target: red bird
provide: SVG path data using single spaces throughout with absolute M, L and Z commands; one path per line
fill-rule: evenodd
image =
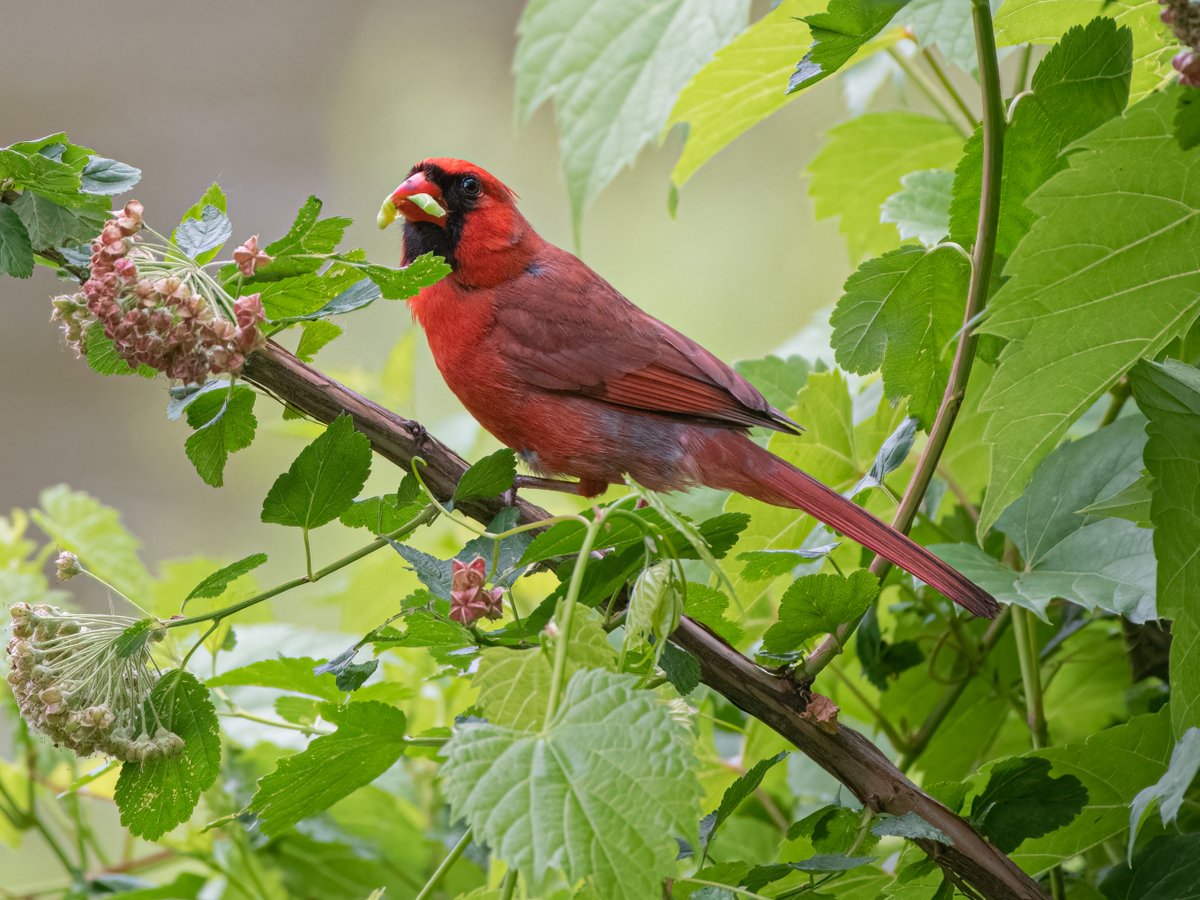
M 460 159 L 432 158 L 418 164 L 384 204 L 378 222 L 383 228 L 399 214 L 404 218 L 403 254 L 405 265 L 426 252 L 445 258 L 452 274 L 412 298 L 412 312 L 426 331 L 433 356 L 446 382 L 475 418 L 539 474 L 575 476 L 579 494 L 593 496 L 629 476 L 652 490 L 670 491 L 698 484 L 739 493 L 774 505 L 801 509 L 921 579 L 977 615 L 991 617 L 999 610 L 995 600 L 985 591 L 926 550 L 843 496 L 754 443 L 746 434 L 754 425 L 796 434 L 801 428 L 767 402 L 757 389 L 700 345 L 639 309 L 574 255 L 543 240 L 517 209 L 515 193 L 488 172 Z

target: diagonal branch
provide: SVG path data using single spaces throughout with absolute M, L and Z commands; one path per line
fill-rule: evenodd
M 870 740 L 843 725 L 827 724 L 822 727 L 804 716 L 812 694 L 787 677 L 762 669 L 700 624 L 685 617 L 671 640 L 699 659 L 703 681 L 749 714 L 770 726 L 849 788 L 864 805 L 896 815 L 914 812 L 952 838 L 952 846 L 922 841 L 921 846 L 955 882 L 967 883 L 988 900 L 1046 897 L 1036 883 L 1001 852 L 984 840 L 968 823 L 912 784 Z M 377 453 L 406 469 L 418 454 L 429 464 L 422 472 L 430 489 L 444 498 L 450 495 L 467 466 L 462 457 L 427 433 L 421 425 L 392 413 L 304 363 L 274 343 L 248 358 L 242 377 L 288 405 L 326 424 L 343 411 L 351 415 L 357 429 L 368 437 Z M 463 504 L 463 511 L 486 522 L 500 510 L 500 499 Z M 545 509 L 518 500 L 522 521 L 533 522 L 549 517 Z

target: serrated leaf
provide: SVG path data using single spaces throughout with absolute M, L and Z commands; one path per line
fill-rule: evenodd
M 471 633 L 456 623 L 426 610 L 418 609 L 405 613 L 404 620 L 406 627 L 403 632 L 389 626 L 376 630 L 373 645 L 377 653 L 389 649 L 417 647 L 434 648 L 451 651 L 468 647 L 475 643 Z
M 1005 133 L 999 222 L 995 250 L 1003 258 L 1009 257 L 1037 217 L 1025 201 L 1053 175 L 1067 167 L 1066 148 L 1124 110 L 1128 100 L 1132 55 L 1132 38 L 1128 29 L 1119 29 L 1111 19 L 1100 17 L 1084 27 L 1071 28 L 1040 62 L 1032 80 L 1032 94 L 1019 99 Z M 950 212 L 950 232 L 952 239 L 969 248 L 975 242 L 982 177 L 983 137 L 979 129 L 968 142 L 965 153 L 956 170 Z
M 782 0 L 773 9 L 718 51 L 708 63 L 696 73 L 679 94 L 667 124 L 667 128 L 684 123 L 687 127 L 686 143 L 671 175 L 673 185 L 681 186 L 718 152 L 740 135 L 787 104 L 794 97 L 785 91 L 788 78 L 795 69 L 797 49 L 809 43 L 810 33 L 802 17 L 822 10 L 828 0 Z
M 264 251 L 275 258 L 300 254 L 328 254 L 335 250 L 351 220 L 343 217 L 318 218 L 324 203 L 315 196 L 310 196 L 300 209 L 292 226 L 284 237 L 268 245 Z
M 673 565 L 663 560 L 642 570 L 635 581 L 630 596 L 625 623 L 624 646 L 626 650 L 635 649 L 648 642 L 652 643 L 652 651 L 656 665 L 667 639 L 679 625 L 684 605 L 684 596 L 676 579 Z
M 281 760 L 274 771 L 261 779 L 248 808 L 258 814 L 264 834 L 273 835 L 329 807 L 387 771 L 404 753 L 406 720 L 402 712 L 379 701 L 360 701 L 339 707 L 329 703 L 322 708 L 322 715 L 339 726 L 334 733 L 316 738 L 302 752 Z
M 267 562 L 268 558 L 267 554 L 259 552 L 245 557 L 220 569 L 203 579 L 187 596 L 184 600 L 185 604 L 192 599 L 217 597 L 224 593 L 230 584 Z
M 988 783 L 972 804 L 969 818 L 996 847 L 1009 854 L 1027 838 L 1041 836 L 1066 825 L 1077 817 L 1088 801 L 1088 792 L 1074 775 L 1050 776 L 1051 762 L 1040 757 L 1016 757 L 998 762 L 991 767 Z
M 156 370 L 144 365 L 133 366 L 117 352 L 114 342 L 106 334 L 102 322 L 94 321 L 87 328 L 85 332 L 86 351 L 85 356 L 89 368 L 98 374 L 106 376 L 114 375 L 121 376 L 136 375 L 151 378 L 158 374 Z
M 0 271 L 17 278 L 27 278 L 32 276 L 34 264 L 32 244 L 28 233 L 19 216 L 9 205 L 0 204 Z
M 683 696 L 687 696 L 699 686 L 701 678 L 701 668 L 698 659 L 688 652 L 669 642 L 665 645 L 658 664 L 674 688 Z
M 197 397 L 186 408 L 187 422 L 194 430 L 185 442 L 185 452 L 203 481 L 213 487 L 223 486 L 223 473 L 229 454 L 249 447 L 256 434 L 257 420 L 253 412 L 256 395 L 254 391 L 242 385 L 235 385 L 228 390 L 207 392 Z
M 369 529 L 373 534 L 384 535 L 400 529 L 418 515 L 425 507 L 424 503 L 401 499 L 397 494 L 389 494 L 354 502 L 341 513 L 339 520 L 348 527 L 360 527 Z
M 500 859 L 520 869 L 535 895 L 542 889 L 551 868 L 563 871 L 570 882 L 591 878 L 602 897 L 635 900 L 658 895 L 661 878 L 672 871 L 677 849 L 674 835 L 694 835 L 699 795 L 691 733 L 686 724 L 654 693 L 636 688 L 638 677 L 593 670 L 577 672 L 568 682 L 562 702 L 548 727 L 538 731 L 518 730 L 490 724 L 470 724 L 460 728 L 445 748 L 446 761 L 440 773 L 454 816 L 463 816 Z
M 366 436 L 356 431 L 350 416 L 342 414 L 317 438 L 300 453 L 287 472 L 277 478 L 264 501 L 261 519 L 265 522 L 309 529 L 319 527 L 337 518 L 351 503 L 361 490 L 370 471 L 371 453 L 370 443 Z
M 802 357 L 795 354 L 784 359 L 773 354 L 763 358 L 737 361 L 734 366 L 736 371 L 751 382 L 764 396 L 772 406 L 786 410 L 795 404 L 797 394 L 803 386 L 812 370 L 810 363 Z
M 378 669 L 379 661 L 374 659 L 359 663 L 354 662 L 360 646 L 355 644 L 334 658 L 313 668 L 313 675 L 333 674 L 338 691 L 353 692 L 359 690 L 365 682 Z
M 686 615 L 708 628 L 731 644 L 737 644 L 742 638 L 742 629 L 737 623 L 729 620 L 725 615 L 729 606 L 729 600 L 723 593 L 706 585 L 689 582 L 686 588 L 684 611 Z
M 887 198 L 881 209 L 880 221 L 895 224 L 902 241 L 915 238 L 928 248 L 936 245 L 949 233 L 950 207 L 953 194 L 954 173 L 939 168 L 913 172 L 900 178 L 901 190 Z M 968 5 L 971 0 L 959 0 Z
M 336 702 L 340 700 L 341 694 L 333 679 L 319 677 L 313 671 L 321 662 L 310 657 L 280 657 L 255 662 L 227 671 L 207 680 L 209 687 L 240 686 L 258 686 L 305 694 L 327 701 Z
M 1130 381 L 1139 407 L 1149 419 L 1143 460 L 1154 479 L 1150 515 L 1154 524 L 1153 545 L 1158 563 L 1157 586 L 1160 608 L 1164 616 L 1173 618 L 1170 669 L 1172 687 L 1171 712 L 1174 736 L 1181 737 L 1186 730 L 1200 724 L 1200 619 L 1195 602 L 1200 581 L 1200 562 L 1196 550 L 1200 528 L 1200 500 L 1196 493 L 1200 462 L 1200 371 L 1172 359 L 1161 363 L 1140 362 L 1131 373 Z
M 1151 527 L 1152 478 L 1144 471 L 1140 478 L 1110 497 L 1094 502 L 1077 511 L 1082 515 L 1097 518 L 1117 518 L 1132 522 L 1142 527 Z
M 804 18 L 811 30 L 813 45 L 798 64 L 788 83 L 788 92 L 793 93 L 810 86 L 834 73 L 889 24 L 899 10 L 907 4 L 909 0 L 830 0 L 827 11 Z
M 1200 769 L 1200 728 L 1193 727 L 1185 731 L 1173 749 L 1167 771 L 1159 781 L 1139 792 L 1130 805 L 1130 832 L 1128 846 L 1128 858 L 1132 860 L 1135 842 L 1145 817 L 1154 803 L 1158 805 L 1161 822 L 1164 827 L 1174 822 L 1182 806 L 1186 794 Z
M 1098 16 L 1112 17 L 1120 25 L 1130 28 L 1133 34 L 1133 57 L 1132 100 L 1136 102 L 1153 90 L 1162 86 L 1174 76 L 1170 61 L 1178 46 L 1159 18 L 1160 7 L 1156 0 L 1109 0 L 1099 3 L 1094 0 L 1005 0 L 996 15 L 994 24 L 998 46 L 1004 47 L 1027 43 L 1042 44 L 1054 43 L 1073 26 L 1083 26 Z
M 422 289 L 435 283 L 450 273 L 450 267 L 439 257 L 426 253 L 413 260 L 409 265 L 402 268 L 394 268 L 378 265 L 369 265 L 360 267 L 360 271 L 368 277 L 378 288 L 385 299 L 401 300 L 413 297 Z
M 159 721 L 163 726 L 184 740 L 184 749 L 180 755 L 123 764 L 114 795 L 122 825 L 132 834 L 153 842 L 190 817 L 202 793 L 214 783 L 220 771 L 221 749 L 218 720 L 207 689 L 189 673 L 173 670 L 164 675 L 155 685 L 147 701 Z
M 962 154 L 963 139 L 957 130 L 943 120 L 908 111 L 891 111 L 866 114 L 829 129 L 824 146 L 808 167 L 809 192 L 817 219 L 839 217 L 839 230 L 846 238 L 851 258 L 856 261 L 867 255 L 888 250 L 896 246 L 896 229 L 891 223 L 881 222 L 881 208 L 885 201 L 902 188 L 901 177 L 920 170 L 953 168 Z
M 1004 269 L 1009 279 L 990 303 L 991 314 L 979 329 L 1007 340 L 994 375 L 980 401 L 980 411 L 988 416 L 984 437 L 993 457 L 990 481 L 980 514 L 979 531 L 984 534 L 1025 486 L 1038 462 L 1056 445 L 1071 424 L 1141 357 L 1151 356 L 1187 330 L 1200 311 L 1200 263 L 1190 251 L 1200 240 L 1200 181 L 1192 177 L 1200 150 L 1181 152 L 1171 130 L 1172 95 L 1157 93 L 1085 137 L 1069 157 L 1070 167 L 1054 176 L 1032 195 L 1027 204 L 1040 215 Z M 1064 353 L 1063 335 L 1070 335 L 1070 353 Z
M 822 574 L 806 576 L 796 580 L 782 596 L 779 606 L 778 621 L 768 629 L 763 639 L 763 647 L 769 653 L 782 654 L 796 650 L 813 637 L 833 632 L 839 624 L 854 621 L 864 613 L 879 593 L 879 580 L 869 570 L 861 569 L 853 572 L 847 577 L 835 574 Z
M 108 217 L 106 209 L 64 207 L 31 191 L 26 191 L 18 196 L 11 205 L 25 227 L 33 248 L 40 250 L 92 240 L 98 235 Z
M 80 166 L 68 165 L 40 152 L 32 146 L 35 142 L 27 142 L 0 149 L 0 179 L 11 179 L 15 187 L 33 190 L 54 201 L 68 206 L 87 205 L 94 198 L 80 193 Z
M 616 2 L 597 7 L 588 0 L 536 0 L 527 4 L 520 20 L 515 61 L 518 120 L 524 122 L 544 103 L 553 99 L 560 138 L 559 144 L 577 231 L 583 208 L 663 130 L 679 90 L 746 24 L 749 8 L 748 0 L 669 0 L 649 5 L 637 2 Z
M 701 854 L 707 857 L 707 850 L 717 829 L 734 813 L 739 806 L 759 789 L 763 780 L 771 769 L 789 756 L 788 751 L 782 751 L 774 756 L 761 760 L 740 776 L 725 790 L 717 809 L 704 817 L 699 826 Z
M 498 496 L 511 488 L 516 472 L 516 458 L 513 450 L 503 449 L 482 458 L 468 468 L 459 481 L 453 496 L 455 502 Z
M 101 195 L 114 195 L 128 191 L 141 180 L 141 170 L 129 165 L 115 160 L 93 155 L 81 172 L 81 190 L 86 193 Z
M 297 346 L 296 356 L 304 362 L 311 363 L 317 353 L 329 343 L 344 333 L 341 327 L 329 321 L 317 320 L 302 322 L 302 334 Z
M 951 838 L 939 829 L 914 812 L 910 811 L 901 816 L 884 816 L 875 821 L 871 827 L 871 832 L 878 837 L 893 836 L 903 837 L 912 840 L 921 840 L 934 841 L 947 845 L 953 845 Z
M 742 579 L 750 581 L 761 581 L 791 573 L 800 566 L 824 559 L 838 547 L 839 543 L 829 543 L 809 549 L 805 548 L 752 551 L 738 555 L 738 559 L 747 563 L 741 574 Z M 804 574 L 815 574 L 813 571 Z
M 197 260 L 205 253 L 219 250 L 232 234 L 232 224 L 226 214 L 215 206 L 207 205 L 202 210 L 199 219 L 184 219 L 175 231 L 175 242 L 186 255 Z
M 1105 900 L 1198 900 L 1200 896 L 1200 833 L 1159 835 L 1138 851 L 1129 866 L 1113 865 L 1100 883 L 1100 890 Z

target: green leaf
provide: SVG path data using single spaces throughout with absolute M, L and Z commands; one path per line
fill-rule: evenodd
M 875 575 L 864 569 L 853 571 L 847 578 L 836 574 L 822 574 L 805 576 L 795 581 L 784 594 L 779 605 L 779 621 L 770 627 L 764 636 L 763 645 L 766 651 L 773 654 L 783 654 L 797 649 L 813 637 L 833 632 L 839 624 L 854 621 L 864 613 L 879 593 L 879 582 Z
M 782 751 L 772 757 L 761 760 L 734 781 L 724 792 L 718 808 L 704 817 L 699 826 L 701 853 L 706 856 L 708 848 L 717 829 L 735 812 L 737 808 L 760 788 L 763 780 L 772 767 L 783 761 L 789 756 L 788 751 Z
M 839 543 L 830 543 L 811 548 L 761 550 L 738 554 L 737 558 L 747 563 L 741 574 L 742 578 L 749 581 L 761 581 L 792 573 L 800 566 L 824 559 L 838 547 Z M 806 574 L 815 574 L 811 571 Z
M 950 837 L 916 813 L 910 811 L 901 816 L 882 816 L 871 827 L 871 833 L 879 837 L 898 836 L 913 840 L 935 841 L 947 845 L 954 844 Z
M 819 854 L 805 860 L 788 864 L 791 868 L 804 872 L 845 872 L 866 865 L 875 861 L 874 856 L 861 856 L 853 857 L 840 854 Z
M 333 520 L 346 510 L 362 488 L 370 471 L 371 451 L 369 439 L 355 430 L 351 418 L 343 413 L 325 431 L 300 453 L 287 472 L 277 478 L 264 501 L 261 519 L 265 522 L 307 529 L 316 528 Z
M 163 675 L 153 688 L 147 702 L 161 724 L 184 740 L 184 749 L 180 755 L 123 764 L 114 795 L 122 825 L 132 834 L 150 841 L 156 840 L 190 817 L 202 793 L 214 783 L 220 771 L 221 749 L 218 720 L 207 690 L 191 673 L 173 670 Z
M 472 633 L 456 623 L 435 615 L 427 610 L 418 609 L 405 614 L 404 619 L 407 628 L 402 632 L 394 628 L 387 627 L 376 630 L 376 638 L 372 643 L 377 653 L 389 649 L 418 647 L 439 648 L 448 651 L 464 648 L 474 644 Z
M 354 502 L 341 513 L 339 519 L 345 526 L 367 528 L 375 535 L 384 535 L 400 529 L 414 518 L 425 508 L 425 504 L 400 498 L 398 494 L 389 494 Z
M 654 660 L 657 663 L 667 639 L 679 625 L 683 609 L 684 601 L 672 564 L 666 561 L 662 561 L 643 569 L 635 581 L 630 597 L 625 624 L 624 646 L 626 650 L 634 649 L 652 641 Z
M 672 871 L 677 851 L 675 836 L 694 837 L 700 789 L 695 774 L 693 739 L 686 723 L 653 692 L 637 689 L 637 677 L 593 670 L 572 675 L 553 720 L 545 730 L 519 730 L 491 724 L 462 725 L 444 749 L 446 760 L 440 773 L 454 816 L 465 818 L 496 856 L 520 870 L 534 895 L 539 895 L 551 868 L 563 871 L 569 883 L 591 878 L 599 895 L 616 900 L 638 900 L 659 894 L 661 878 Z
M 100 232 L 109 216 L 105 208 L 70 208 L 62 206 L 31 191 L 26 191 L 18 196 L 11 205 L 25 227 L 33 248 L 40 250 L 93 240 Z
M 1150 516 L 1154 524 L 1153 543 L 1158 563 L 1157 587 L 1162 614 L 1174 619 L 1170 663 L 1172 690 L 1171 714 L 1174 734 L 1179 739 L 1187 729 L 1200 724 L 1200 616 L 1195 601 L 1200 583 L 1200 560 L 1196 552 L 1200 523 L 1200 500 L 1195 493 L 1200 471 L 1200 371 L 1172 359 L 1162 363 L 1141 362 L 1132 370 L 1130 380 L 1139 408 L 1149 417 L 1144 461 L 1154 480 Z
M 830 0 L 827 11 L 804 18 L 811 30 L 813 46 L 798 64 L 788 83 L 788 92 L 793 93 L 810 86 L 834 73 L 889 24 L 898 11 L 907 4 L 909 0 Z
M 101 195 L 115 195 L 129 190 L 141 180 L 141 170 L 127 164 L 110 159 L 93 155 L 81 172 L 81 190 L 86 193 Z
M 1013 540 L 1026 566 L 1018 573 L 999 564 L 973 544 L 939 545 L 930 548 L 969 577 L 976 578 L 1002 602 L 1020 604 L 1047 620 L 1046 606 L 1058 596 L 1092 609 L 1101 608 L 1141 623 L 1157 617 L 1153 533 L 1121 519 L 1090 516 L 1081 511 L 1119 494 L 1125 487 L 1139 479 L 1146 440 L 1141 416 L 1130 416 L 1057 449 L 1041 463 L 1024 494 L 1001 517 L 996 526 Z
M 998 46 L 1005 47 L 1026 43 L 1053 44 L 1071 27 L 1084 25 L 1101 15 L 1113 18 L 1119 24 L 1131 29 L 1133 37 L 1133 57 L 1132 100 L 1136 102 L 1152 91 L 1168 82 L 1175 75 L 1169 62 L 1179 46 L 1159 18 L 1160 6 L 1155 0 L 1107 0 L 1101 3 L 1096 0 L 1005 0 L 994 19 Z
M 1027 838 L 1041 836 L 1064 826 L 1076 818 L 1087 803 L 1090 796 L 1079 779 L 1069 774 L 1053 778 L 1049 776 L 1051 765 L 1048 760 L 1036 757 L 1015 757 L 995 763 L 991 768 L 988 782 L 982 793 L 975 798 L 970 813 L 971 821 L 982 830 L 985 836 L 1003 852 L 1011 853 Z
M 198 261 L 202 254 L 220 249 L 232 234 L 232 224 L 226 214 L 215 206 L 205 205 L 198 219 L 184 219 L 175 231 L 175 242 L 186 255 Z
M 808 361 L 795 354 L 784 359 L 778 356 L 771 355 L 760 359 L 738 361 L 734 366 L 736 371 L 751 382 L 764 396 L 772 406 L 786 410 L 796 403 L 797 394 L 807 380 L 812 368 Z
M 341 327 L 329 321 L 315 320 L 302 322 L 302 334 L 296 350 L 297 357 L 306 363 L 311 363 L 317 353 L 329 343 L 344 333 Z
M 1174 122 L 1174 130 L 1176 138 L 1182 150 L 1189 150 L 1200 145 L 1200 99 L 1195 96 L 1193 91 L 1178 92 L 1178 104 Z
M 150 577 L 138 555 L 139 541 L 123 527 L 119 511 L 104 505 L 85 492 L 72 490 L 64 484 L 42 490 L 39 499 L 40 509 L 31 511 L 30 515 L 39 528 L 63 549 L 76 553 L 87 568 L 128 596 L 135 599 L 145 596 L 150 588 Z
M 1130 805 L 1130 833 L 1128 847 L 1128 857 L 1132 860 L 1135 842 L 1146 814 L 1154 803 L 1158 804 L 1162 826 L 1166 827 L 1175 821 L 1184 801 L 1185 795 L 1200 770 L 1200 728 L 1191 727 L 1183 734 L 1172 751 L 1171 758 L 1166 772 L 1159 781 L 1139 792 Z
M 253 284 L 249 288 L 259 292 L 268 320 L 281 324 L 317 320 L 333 315 L 351 311 L 368 305 L 380 296 L 378 289 L 369 279 L 363 278 L 357 270 L 347 267 L 333 267 L 323 275 L 306 273 L 261 284 Z M 243 292 L 248 288 L 244 283 Z
M 850 490 L 849 494 L 852 498 L 864 490 L 883 485 L 887 475 L 896 470 L 905 462 L 912 448 L 919 420 L 908 416 L 900 424 L 894 432 L 887 437 L 881 445 L 869 470 Z
M 1144 471 L 1138 479 L 1108 498 L 1094 502 L 1078 511 L 1081 515 L 1099 518 L 1118 518 L 1133 522 L 1141 527 L 1151 527 L 1152 478 Z
M 515 61 L 518 120 L 523 123 L 547 100 L 554 100 L 560 147 L 576 231 L 584 208 L 646 145 L 660 136 L 680 90 L 747 22 L 749 0 L 666 0 L 653 4 L 627 3 L 596 7 L 588 0 L 535 0 L 527 4 L 520 20 Z
M 355 644 L 329 661 L 316 666 L 313 671 L 315 675 L 333 674 L 338 691 L 351 692 L 359 690 L 370 676 L 378 669 L 379 661 L 374 659 L 359 663 L 354 662 L 360 646 Z
M 310 657 L 279 657 L 259 661 L 230 670 L 207 680 L 208 687 L 245 686 L 263 687 L 304 694 L 335 703 L 341 699 L 341 693 L 332 679 L 321 677 L 313 672 L 320 662 Z
M 201 198 L 184 213 L 181 221 L 186 222 L 190 220 L 201 221 L 205 208 L 212 206 L 221 213 L 227 213 L 227 201 L 225 193 L 219 184 L 215 182 L 204 192 Z M 218 254 L 219 248 L 213 248 L 196 256 L 196 262 L 202 265 L 211 261 Z M 176 227 L 172 234 L 172 240 L 178 242 L 180 227 Z
M 1002 258 L 1010 256 L 1037 216 L 1025 201 L 1053 175 L 1067 167 L 1066 148 L 1124 110 L 1128 100 L 1132 55 L 1132 38 L 1128 29 L 1118 29 L 1112 19 L 1099 17 L 1085 27 L 1073 27 L 1039 64 L 1032 80 L 1032 93 L 1018 100 L 1005 134 L 1000 213 L 996 251 Z M 967 144 L 964 156 L 956 171 L 950 214 L 950 232 L 952 239 L 969 248 L 975 242 L 982 177 L 983 139 L 979 129 Z
M 459 503 L 469 500 L 494 497 L 503 493 L 512 487 L 516 471 L 516 458 L 513 450 L 503 449 L 493 453 L 470 466 L 460 479 L 453 496 L 454 502 Z
M 915 238 L 928 247 L 936 246 L 949 232 L 950 207 L 953 194 L 954 174 L 946 170 L 932 169 L 909 173 L 901 178 L 901 190 L 887 198 L 882 207 L 880 221 L 895 224 L 902 240 Z M 966 6 L 971 0 L 962 0 Z
M 416 295 L 420 290 L 437 282 L 450 273 L 450 267 L 439 257 L 427 253 L 418 257 L 407 266 L 402 268 L 394 268 L 378 265 L 367 265 L 359 268 L 380 290 L 385 299 L 407 299 Z
M 687 127 L 686 143 L 671 175 L 673 185 L 681 186 L 718 152 L 746 131 L 784 106 L 794 97 L 783 90 L 790 75 L 795 70 L 797 49 L 809 43 L 810 32 L 802 17 L 823 10 L 827 0 L 782 0 L 773 9 L 726 45 L 690 80 L 680 93 L 667 123 L 667 128 L 684 123 Z
M 315 196 L 310 196 L 299 211 L 293 224 L 286 235 L 264 248 L 267 254 L 277 258 L 297 254 L 325 254 L 333 252 L 342 239 L 345 230 L 351 223 L 350 219 L 343 217 L 318 218 L 324 203 Z
M 17 278 L 27 278 L 32 276 L 34 264 L 33 252 L 31 240 L 26 228 L 17 214 L 9 205 L 0 204 L 0 271 Z
M 808 167 L 809 192 L 817 219 L 840 217 L 839 229 L 846 238 L 852 260 L 889 250 L 896 245 L 896 231 L 894 225 L 880 220 L 882 204 L 902 188 L 901 177 L 920 170 L 953 168 L 962 153 L 963 139 L 954 127 L 940 119 L 908 111 L 867 113 L 836 126 L 827 133 L 825 144 Z
M 909 27 L 921 48 L 937 48 L 945 58 L 973 76 L 977 76 L 978 66 L 972 11 L 972 0 L 913 0 L 896 17 L 893 24 L 899 23 Z M 1000 4 L 993 0 L 993 8 Z
M 259 552 L 245 557 L 220 569 L 203 579 L 187 596 L 184 600 L 184 604 L 193 599 L 219 597 L 235 581 L 267 562 L 268 558 L 267 554 Z
M 1158 836 L 1137 852 L 1129 868 L 1119 864 L 1110 868 L 1100 884 L 1100 891 L 1107 900 L 1197 900 L 1200 896 L 1200 833 Z
M 33 190 L 54 201 L 66 205 L 87 205 L 94 198 L 80 193 L 80 166 L 69 165 L 54 159 L 33 148 L 34 141 L 22 144 L 15 144 L 6 149 L 0 149 L 0 179 L 11 179 L 15 187 Z
M 906 246 L 865 263 L 845 282 L 844 293 L 831 316 L 833 346 L 838 363 L 849 371 L 865 375 L 881 367 L 887 396 L 893 402 L 909 397 L 908 409 L 927 429 L 933 422 L 948 380 L 955 342 L 961 323 L 971 265 L 960 249 L 947 245 L 928 250 Z
M 658 663 L 668 679 L 681 696 L 687 696 L 699 686 L 701 678 L 701 668 L 698 659 L 688 652 L 671 643 L 666 643 Z
M 736 644 L 742 639 L 742 630 L 740 626 L 726 617 L 730 601 L 723 593 L 706 585 L 690 582 L 687 584 L 684 610 L 686 615 L 705 626 L 731 644 Z
M 254 391 L 242 385 L 235 385 L 226 391 L 216 390 L 202 394 L 186 407 L 187 422 L 194 430 L 185 442 L 185 451 L 203 481 L 213 487 L 223 486 L 223 473 L 229 454 L 249 447 L 255 436 L 257 424 L 253 411 L 256 395 Z
M 980 410 L 989 416 L 983 439 L 992 452 L 992 472 L 978 527 L 984 534 L 1022 490 L 1039 462 L 1058 442 L 1070 425 L 1142 356 L 1152 356 L 1189 328 L 1200 309 L 1200 263 L 1190 251 L 1200 240 L 1200 181 L 1192 177 L 1200 150 L 1180 151 L 1170 128 L 1171 94 L 1149 96 L 1123 117 L 1103 125 L 1080 142 L 1067 167 L 1032 194 L 1027 204 L 1040 215 L 1004 269 L 1010 278 L 995 296 L 980 330 L 1007 339 L 995 373 L 980 401 Z M 1063 352 L 1066 334 L 1071 352 Z
M 117 352 L 114 342 L 106 334 L 102 322 L 94 321 L 85 330 L 86 360 L 89 368 L 96 373 L 107 376 L 114 375 L 121 376 L 136 375 L 151 378 L 159 373 L 145 364 L 133 366 Z
M 329 807 L 386 772 L 404 753 L 406 720 L 402 712 L 380 701 L 360 701 L 339 707 L 329 703 L 322 708 L 322 715 L 339 726 L 334 733 L 316 738 L 302 752 L 281 760 L 274 771 L 261 779 L 248 807 L 259 815 L 264 834 L 273 835 Z
M 478 693 L 478 703 L 493 725 L 531 731 L 540 729 L 544 719 L 551 689 L 553 651 L 546 647 L 536 647 L 530 650 L 490 647 L 481 654 L 478 670 L 471 680 Z M 617 658 L 600 623 L 598 613 L 581 608 L 575 610 L 568 650 L 566 675 L 568 679 L 577 671 L 588 669 L 615 670 Z

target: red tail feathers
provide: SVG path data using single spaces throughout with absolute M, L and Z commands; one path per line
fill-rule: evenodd
M 923 547 L 824 484 L 760 447 L 742 434 L 730 431 L 707 435 L 704 448 L 694 456 L 699 462 L 701 482 L 711 487 L 731 490 L 774 505 L 801 509 L 937 589 L 952 600 L 978 616 L 992 618 L 999 612 L 999 606 L 991 595 Z

